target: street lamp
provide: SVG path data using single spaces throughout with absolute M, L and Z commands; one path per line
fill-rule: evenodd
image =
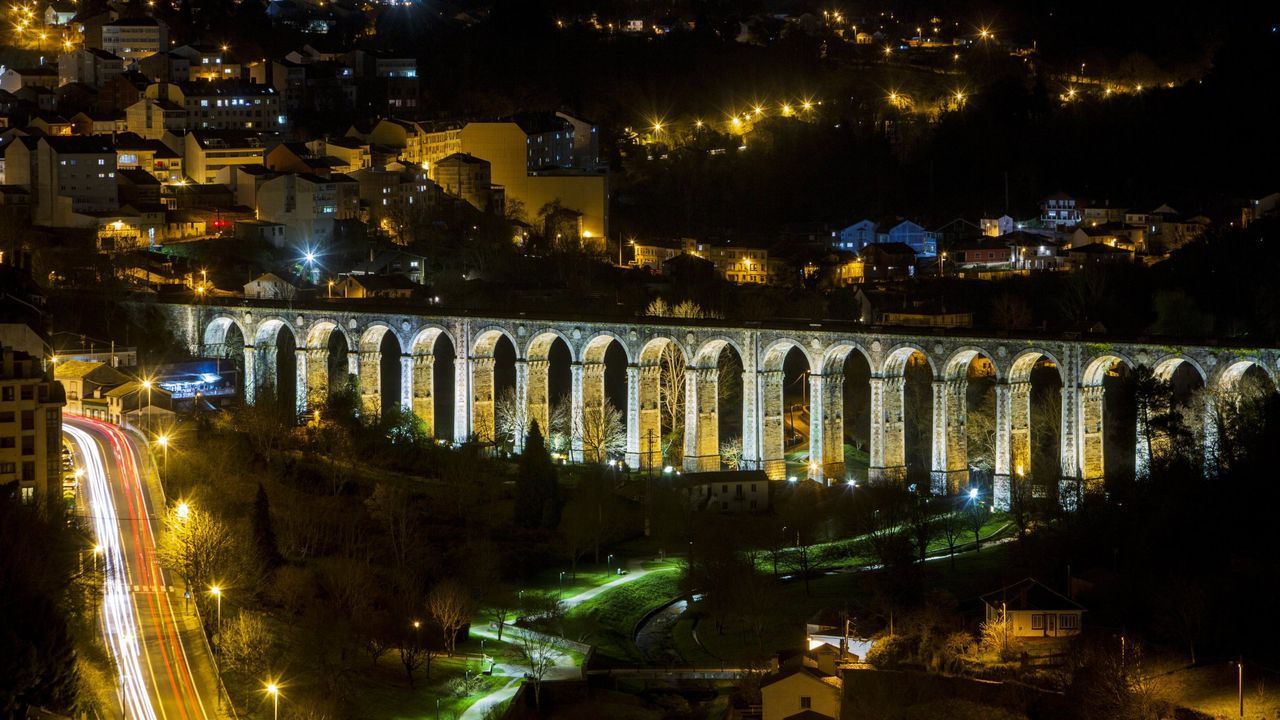
M 220 586 L 214 584 L 210 589 L 210 593 L 216 598 L 217 612 L 217 626 L 219 634 L 221 630 L 221 604 L 222 592 Z M 219 639 L 219 644 L 221 643 L 221 639 Z
M 977 500 L 979 492 L 977 488 L 971 488 L 968 492 L 968 498 L 972 501 Z
M 181 521 L 185 521 L 190 516 L 190 505 L 185 501 L 181 501 L 175 508 L 176 517 Z
M 168 436 L 162 433 L 158 436 L 157 440 L 158 444 L 162 447 L 164 460 L 162 483 L 167 479 L 168 473 L 167 464 Z
M 152 382 L 149 378 L 143 380 L 142 387 L 147 391 L 147 404 L 146 427 L 146 431 L 150 432 L 150 414 L 152 399 Z
M 279 687 L 275 682 L 268 682 L 265 689 L 268 694 L 272 696 L 273 702 L 273 716 L 274 720 L 278 720 L 278 709 Z

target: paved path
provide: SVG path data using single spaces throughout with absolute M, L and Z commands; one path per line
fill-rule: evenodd
M 635 580 L 646 575 L 651 571 L 645 568 L 642 560 L 629 560 L 627 566 L 627 574 L 618 576 L 614 579 L 604 584 L 584 591 L 561 601 L 565 611 L 571 610 L 578 605 L 610 589 Z
M 529 670 L 528 666 L 515 663 L 498 663 L 493 667 L 493 677 L 510 677 L 509 681 L 502 687 L 477 700 L 460 716 L 460 720 L 482 720 L 491 708 L 505 702 L 515 695 Z M 543 681 L 569 680 L 581 678 L 581 670 L 570 655 L 566 653 L 557 653 L 554 666 L 549 669 Z M 471 636 L 497 642 L 497 633 L 488 626 L 472 626 Z M 510 642 L 509 628 L 504 634 L 503 642 Z

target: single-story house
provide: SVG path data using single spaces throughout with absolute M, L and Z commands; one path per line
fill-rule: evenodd
M 1007 625 L 1009 638 L 1051 638 L 1075 636 L 1081 632 L 1084 607 L 1078 603 L 1031 578 L 1026 578 L 1020 582 L 984 595 L 981 599 L 985 607 L 987 622 L 1000 622 L 1002 614 Z

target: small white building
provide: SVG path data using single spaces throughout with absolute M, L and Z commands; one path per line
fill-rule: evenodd
M 1073 600 L 1056 592 L 1032 578 L 1027 578 L 1019 582 L 983 596 L 987 622 L 1006 622 L 1009 638 L 1055 638 L 1075 636 L 1081 633 L 1084 607 Z
M 267 272 L 244 285 L 244 297 L 256 299 L 281 299 L 290 300 L 296 297 L 298 290 L 296 286 L 273 273 Z
M 792 718 L 804 718 L 808 720 L 834 719 L 839 717 L 842 688 L 842 682 L 838 676 L 825 673 L 814 667 L 803 665 L 782 672 L 761 686 L 762 706 L 762 720 L 786 720 Z

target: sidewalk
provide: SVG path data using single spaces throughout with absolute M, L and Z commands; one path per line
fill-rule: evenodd
M 621 575 L 609 582 L 582 592 L 560 601 L 567 612 L 578 605 L 608 590 L 647 575 L 651 571 L 644 568 L 642 560 L 629 560 L 627 567 L 627 574 Z

